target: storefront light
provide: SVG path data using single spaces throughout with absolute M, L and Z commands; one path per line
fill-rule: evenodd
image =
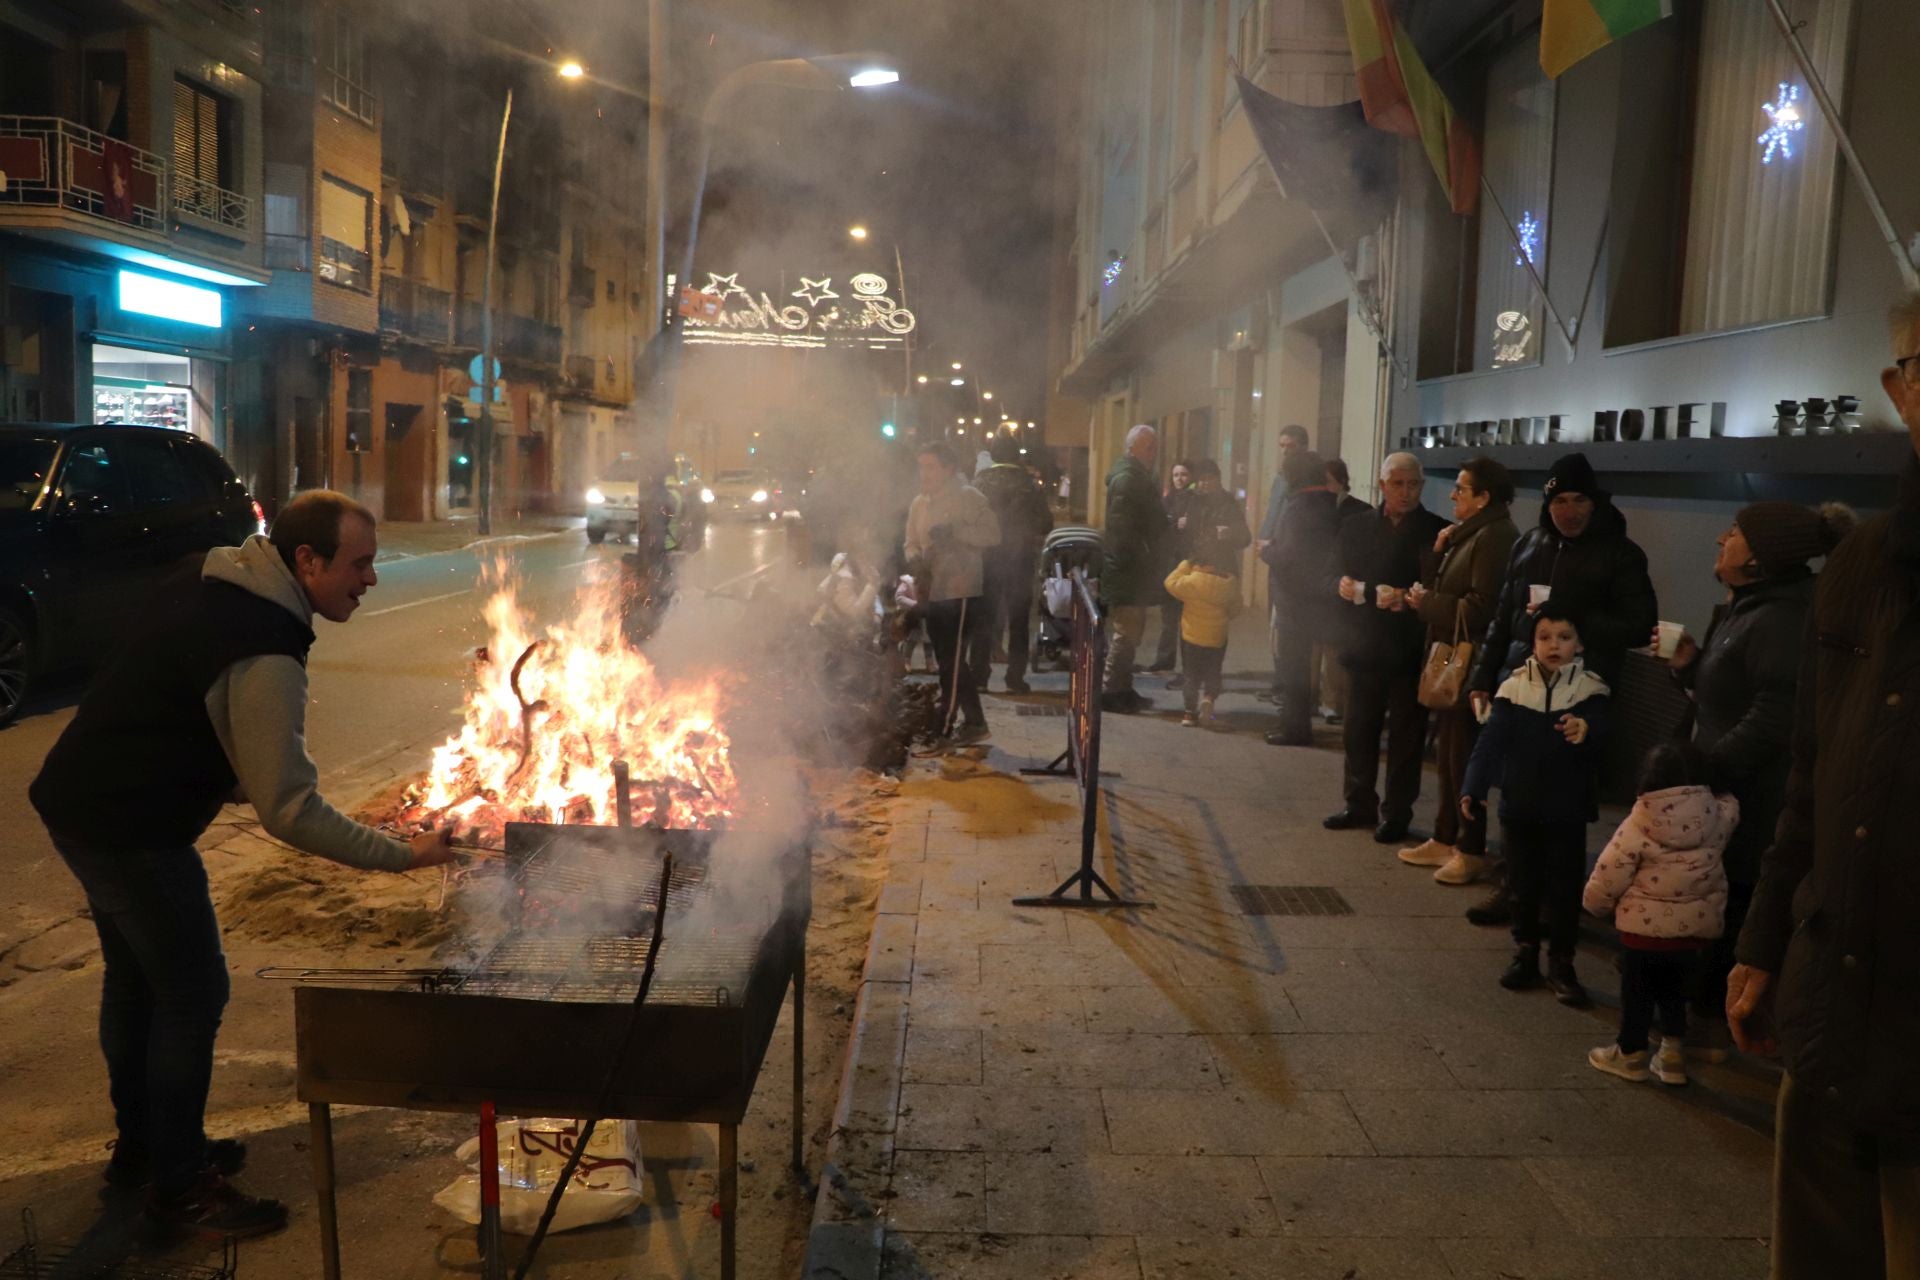
M 119 310 L 208 328 L 220 328 L 223 324 L 223 299 L 220 291 L 122 269 L 118 274 Z

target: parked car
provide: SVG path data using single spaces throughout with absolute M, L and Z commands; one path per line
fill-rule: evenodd
M 643 463 L 632 453 L 621 453 L 603 469 L 602 477 L 586 492 L 586 530 L 588 541 L 597 545 L 611 533 L 618 537 L 635 536 L 639 526 L 639 508 Z M 671 500 L 677 501 L 677 549 L 692 550 L 701 545 L 707 520 L 706 505 L 701 500 L 702 484 L 684 455 L 676 455 L 673 472 L 664 481 Z
M 769 472 L 762 470 L 728 470 L 718 472 L 701 496 L 711 517 L 738 516 L 750 519 L 769 518 L 778 521 L 784 510 L 784 492 Z
M 35 681 L 50 671 L 96 665 L 126 629 L 126 617 L 182 559 L 221 545 L 236 545 L 265 526 L 264 514 L 218 451 L 190 435 L 164 428 L 126 425 L 0 424 L 0 727 L 15 720 Z

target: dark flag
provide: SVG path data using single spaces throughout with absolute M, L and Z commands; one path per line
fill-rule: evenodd
M 1397 183 L 1397 138 L 1368 126 L 1360 102 L 1328 107 L 1296 105 L 1273 95 L 1237 73 L 1235 78 L 1248 121 L 1285 197 L 1308 205 L 1319 217 L 1329 235 L 1344 252 L 1360 238 L 1375 231 L 1392 211 Z

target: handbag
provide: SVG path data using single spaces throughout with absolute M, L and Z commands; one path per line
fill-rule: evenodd
M 1466 624 L 1466 602 L 1463 598 L 1457 605 L 1452 643 L 1436 641 L 1432 646 L 1420 675 L 1417 700 L 1424 706 L 1435 711 L 1449 711 L 1458 709 L 1462 703 L 1475 646 L 1465 638 Z

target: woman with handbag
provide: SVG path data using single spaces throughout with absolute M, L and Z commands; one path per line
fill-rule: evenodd
M 1464 463 L 1451 493 L 1455 523 L 1440 533 L 1437 548 L 1443 556 L 1431 582 L 1414 586 L 1407 597 L 1427 627 L 1427 657 L 1421 673 L 1420 698 L 1434 713 L 1440 792 L 1433 837 L 1417 847 L 1400 850 L 1399 859 L 1410 865 L 1436 868 L 1435 879 L 1443 884 L 1464 885 L 1479 879 L 1487 870 L 1485 811 L 1470 820 L 1462 818 L 1458 797 L 1479 727 L 1468 701 L 1466 685 L 1477 639 L 1485 634 L 1497 605 L 1512 546 L 1520 535 L 1508 511 L 1516 491 L 1510 474 L 1501 463 L 1483 456 Z

